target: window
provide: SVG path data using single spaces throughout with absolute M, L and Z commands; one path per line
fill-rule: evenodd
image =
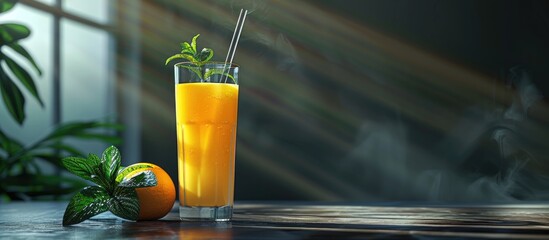
M 3 14 L 1 22 L 16 22 L 26 25 L 31 31 L 31 36 L 21 42 L 33 56 L 44 73 L 39 77 L 35 71 L 28 71 L 33 75 L 39 92 L 44 101 L 45 107 L 41 108 L 37 101 L 26 95 L 26 121 L 20 126 L 10 118 L 4 105 L 0 106 L 0 124 L 6 132 L 26 144 L 31 144 L 47 134 L 59 123 L 72 121 L 109 120 L 116 120 L 114 82 L 114 37 L 110 31 L 112 23 L 109 15 L 111 6 L 107 0 L 96 0 L 92 1 L 78 0 L 65 1 L 57 0 L 28 0 L 19 2 L 11 11 Z M 106 147 L 103 143 L 87 141 L 76 143 L 83 152 L 99 153 Z M 22 64 L 26 64 L 25 59 L 19 59 Z

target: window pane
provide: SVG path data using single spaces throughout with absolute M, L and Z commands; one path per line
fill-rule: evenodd
M 35 1 L 50 5 L 54 5 L 55 4 L 55 0 L 35 0 Z
M 64 10 L 72 13 L 104 24 L 108 23 L 108 4 L 109 4 L 107 0 L 94 0 L 92 1 L 88 0 L 72 0 L 68 1 L 63 1 L 63 6 L 62 4 Z
M 48 14 L 46 14 L 21 4 L 17 4 L 13 9 L 3 14 L 0 23 L 18 23 L 27 26 L 31 31 L 30 37 L 23 39 L 20 43 L 33 57 L 35 61 L 43 71 L 40 77 L 28 61 L 6 47 L 2 47 L 2 52 L 11 57 L 18 63 L 27 70 L 34 80 L 39 93 L 44 103 L 44 108 L 25 90 L 21 84 L 18 84 L 24 94 L 26 101 L 25 114 L 26 112 L 26 119 L 23 126 L 19 126 L 10 116 L 2 100 L 0 100 L 0 127 L 4 132 L 20 141 L 27 146 L 45 136 L 52 128 L 52 116 L 51 112 L 52 104 L 52 99 L 51 95 L 52 87 L 52 30 L 53 18 Z M 18 80 L 11 75 L 13 80 L 19 83 Z M 7 70 L 7 66 L 3 65 L 2 67 Z
M 62 109 L 61 113 L 63 122 L 76 121 L 88 121 L 92 120 L 103 121 L 107 118 L 113 119 L 115 116 L 109 114 L 110 109 L 114 106 L 113 98 L 110 93 L 109 64 L 108 66 L 109 56 L 108 52 L 109 40 L 109 35 L 103 31 L 88 27 L 69 20 L 63 20 L 61 23 L 61 40 L 62 44 L 61 67 L 61 93 Z M 98 142 L 94 142 L 86 141 L 81 150 L 98 154 L 104 149 L 105 145 Z

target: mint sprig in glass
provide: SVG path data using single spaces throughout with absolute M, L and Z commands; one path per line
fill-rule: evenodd
M 192 38 L 191 43 L 186 42 L 180 43 L 181 48 L 181 52 L 170 57 L 165 60 L 165 65 L 176 59 L 183 59 L 189 62 L 185 64 L 179 64 L 180 67 L 183 67 L 188 69 L 195 73 L 198 78 L 198 82 L 208 82 L 211 76 L 218 74 L 230 79 L 236 83 L 236 78 L 227 72 L 225 68 L 220 69 L 218 68 L 210 68 L 204 67 L 210 63 L 214 63 L 210 60 L 214 57 L 214 51 L 209 48 L 204 48 L 199 52 L 197 49 L 197 40 L 201 34 L 197 34 Z M 228 68 L 230 65 L 225 64 Z M 215 63 L 218 64 L 224 64 L 222 63 Z

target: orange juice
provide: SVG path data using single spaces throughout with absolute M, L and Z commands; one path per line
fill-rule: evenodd
M 178 154 L 179 199 L 181 206 L 192 207 L 218 207 L 232 205 L 234 188 L 234 165 L 236 137 L 238 95 L 238 85 L 221 83 L 181 83 L 176 85 L 176 111 Z

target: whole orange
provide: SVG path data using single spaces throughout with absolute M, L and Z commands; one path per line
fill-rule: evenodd
M 139 201 L 140 210 L 138 220 L 154 220 L 159 219 L 167 215 L 173 207 L 175 200 L 175 196 L 176 196 L 174 183 L 168 174 L 160 167 L 150 163 L 146 163 L 154 167 L 145 170 L 150 170 L 155 174 L 157 181 L 157 185 L 152 187 L 136 188 Z

